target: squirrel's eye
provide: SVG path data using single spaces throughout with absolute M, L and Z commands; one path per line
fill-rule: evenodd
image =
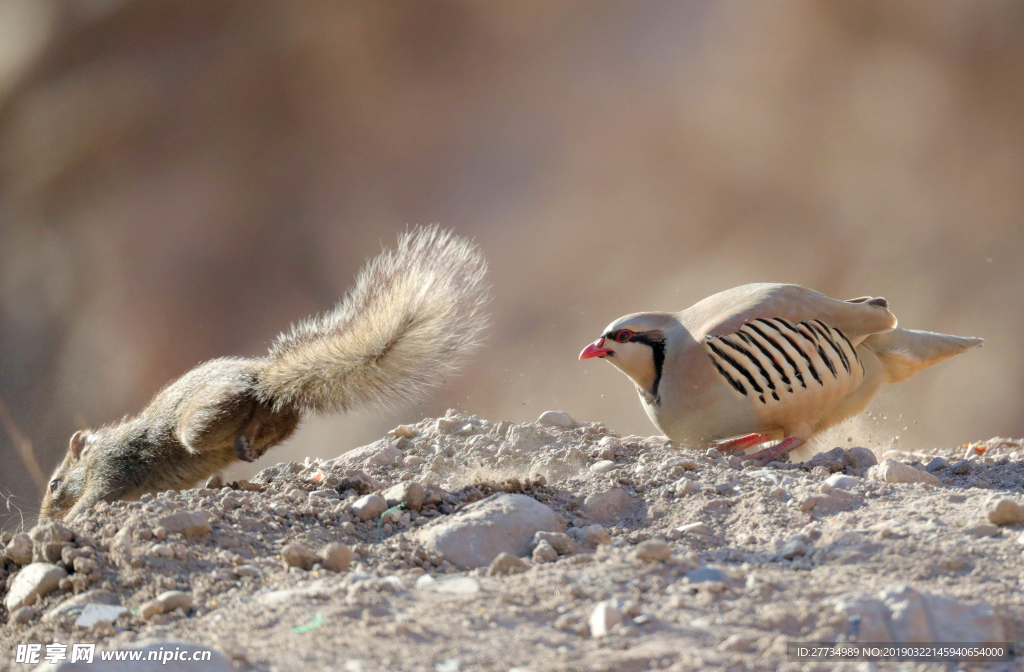
M 56 490 L 59 486 L 62 480 L 58 479 L 53 479 L 49 484 L 49 489 L 51 492 Z
M 625 343 L 629 341 L 634 335 L 632 331 L 623 329 L 617 333 L 616 337 L 616 341 L 620 343 Z

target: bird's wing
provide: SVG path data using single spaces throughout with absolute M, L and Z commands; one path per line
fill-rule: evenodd
M 897 321 L 883 298 L 864 297 L 848 301 L 836 300 L 802 286 L 787 284 L 751 284 L 724 291 L 707 298 L 680 313 L 681 320 L 696 340 L 736 333 L 742 326 L 759 319 L 781 319 L 791 323 L 820 321 L 829 327 L 841 331 L 854 347 L 869 335 L 890 331 L 896 327 Z

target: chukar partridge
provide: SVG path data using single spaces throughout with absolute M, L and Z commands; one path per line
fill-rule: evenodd
M 779 439 L 780 443 L 745 457 L 767 461 L 778 458 L 804 444 L 812 435 L 863 410 L 884 384 L 905 380 L 923 368 L 982 343 L 980 339 L 901 329 L 884 298 L 864 297 L 847 301 L 833 299 L 801 286 L 785 284 L 750 284 L 720 292 L 678 313 L 658 312 L 634 313 L 613 321 L 598 339 L 583 350 L 579 359 L 603 358 L 619 369 L 635 383 L 643 406 L 653 423 L 668 437 L 684 445 L 699 446 L 713 441 L 720 452 L 737 452 Z

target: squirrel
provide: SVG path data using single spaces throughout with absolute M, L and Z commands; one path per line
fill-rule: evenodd
M 137 416 L 73 435 L 63 461 L 53 473 L 41 505 L 41 516 L 69 519 L 103 501 L 134 500 L 147 493 L 189 488 L 237 460 L 251 462 L 289 437 L 306 414 L 346 411 L 360 405 L 391 403 L 414 397 L 457 369 L 457 359 L 475 349 L 488 320 L 484 308 L 490 297 L 485 280 L 487 264 L 478 248 L 467 240 L 432 226 L 401 235 L 396 249 L 384 251 L 361 271 L 354 286 L 332 311 L 304 321 L 277 337 L 267 356 L 254 358 L 226 357 L 204 362 L 162 389 Z

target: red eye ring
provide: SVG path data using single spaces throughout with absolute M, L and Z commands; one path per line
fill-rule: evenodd
M 621 343 L 625 343 L 632 339 L 635 333 L 627 329 L 623 329 L 616 334 L 615 338 L 616 342 Z

